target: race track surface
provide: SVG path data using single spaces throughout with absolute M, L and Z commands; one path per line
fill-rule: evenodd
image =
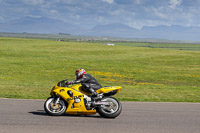
M 90 116 L 78 116 L 66 115 L 58 117 L 48 116 L 45 112 L 43 108 L 44 100 L 28 100 L 6 99 L 0 99 L 0 133 L 200 133 L 200 103 L 152 103 L 148 102 L 144 103 L 140 102 L 122 102 L 123 109 L 121 115 L 115 119 L 106 119 L 99 116 L 98 114 Z

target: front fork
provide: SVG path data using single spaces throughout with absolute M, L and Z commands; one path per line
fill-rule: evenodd
M 54 104 L 55 107 L 59 102 L 60 100 L 60 97 L 55 97 Z

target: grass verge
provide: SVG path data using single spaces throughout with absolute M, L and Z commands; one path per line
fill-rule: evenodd
M 189 51 L 183 50 L 165 49 L 146 47 L 132 47 L 120 45 L 113 46 L 109 46 L 98 44 L 75 42 L 59 42 L 46 40 L 11 38 L 0 38 L 0 97 L 9 98 L 46 99 L 49 95 L 50 89 L 60 80 L 68 78 L 71 80 L 75 79 L 74 72 L 77 68 L 84 68 L 87 72 L 91 74 L 104 86 L 111 86 L 115 85 L 123 87 L 122 91 L 115 96 L 121 100 L 136 101 L 153 101 L 176 102 L 200 102 L 200 51 Z M 188 47 L 192 47 L 192 45 L 188 44 Z

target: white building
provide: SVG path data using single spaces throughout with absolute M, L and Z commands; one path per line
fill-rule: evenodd
M 114 46 L 116 44 L 111 43 L 107 43 L 104 45 Z

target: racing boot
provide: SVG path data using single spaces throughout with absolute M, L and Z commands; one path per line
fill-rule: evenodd
M 91 93 L 90 97 L 94 100 L 100 99 L 100 95 L 94 90 L 95 89 L 89 88 L 89 90 Z

